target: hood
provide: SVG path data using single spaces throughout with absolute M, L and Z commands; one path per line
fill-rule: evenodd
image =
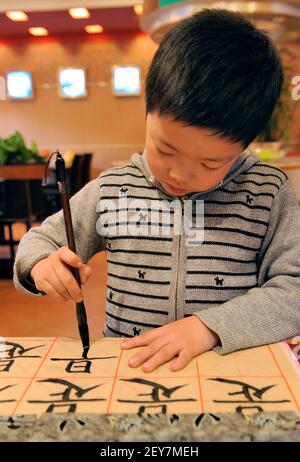
M 259 162 L 259 158 L 250 150 L 246 149 L 237 159 L 221 182 L 212 188 L 208 190 L 197 192 L 192 192 L 183 197 L 197 197 L 200 195 L 205 194 L 218 188 L 224 185 L 229 182 L 240 174 L 248 170 L 252 166 L 258 162 Z M 147 152 L 145 148 L 142 154 L 137 153 L 133 154 L 131 160 L 136 167 L 143 173 L 149 183 L 150 186 L 155 186 L 166 195 L 170 197 L 176 197 L 178 196 L 173 196 L 165 190 L 158 180 L 154 177 L 149 167 L 147 160 Z

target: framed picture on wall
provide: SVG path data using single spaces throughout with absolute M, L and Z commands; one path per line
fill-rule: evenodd
M 85 69 L 81 68 L 60 68 L 58 72 L 58 93 L 61 98 L 70 99 L 74 99 L 83 98 L 87 96 L 86 78 L 86 74 Z
M 25 70 L 19 70 L 15 71 L 10 71 L 6 74 L 6 78 L 7 96 L 9 99 L 16 100 L 32 100 L 34 96 L 33 93 L 32 72 Z
M 131 65 L 121 66 L 115 65 L 112 69 L 112 82 L 113 94 L 116 96 L 126 97 L 135 96 L 141 95 L 141 71 L 140 67 L 135 65 Z

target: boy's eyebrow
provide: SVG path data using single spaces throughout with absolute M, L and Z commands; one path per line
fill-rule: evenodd
M 178 152 L 179 152 L 179 149 L 178 149 L 170 143 L 165 140 L 160 136 L 151 132 L 151 136 L 155 139 L 156 139 L 162 143 Z

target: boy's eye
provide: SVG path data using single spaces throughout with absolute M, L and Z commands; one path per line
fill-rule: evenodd
M 171 157 L 174 155 L 171 153 L 167 153 L 161 150 L 157 147 L 156 146 L 157 151 L 161 156 L 166 157 Z M 202 165 L 205 169 L 210 171 L 217 170 L 221 168 L 220 166 L 212 168 L 213 167 L 208 167 L 207 165 L 203 164 Z
M 203 167 L 208 170 L 217 170 L 221 168 L 220 166 L 218 167 L 214 167 L 214 168 L 206 166 L 205 164 L 202 164 Z
M 161 156 L 170 157 L 173 155 L 170 153 L 166 153 L 162 151 L 158 148 L 157 147 L 157 151 Z

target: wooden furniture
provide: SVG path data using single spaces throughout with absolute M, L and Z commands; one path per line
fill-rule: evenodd
M 72 165 L 66 168 L 66 176 L 69 195 L 71 197 L 79 191 L 84 185 L 90 181 L 91 177 L 91 164 L 93 153 L 85 153 L 81 154 L 76 154 L 73 159 Z M 50 173 L 50 180 L 43 188 L 43 193 L 46 199 L 46 212 L 47 216 L 54 214 L 61 209 L 60 198 L 56 177 L 55 167 L 52 167 L 52 171 Z
M 11 211 L 10 210 L 10 204 L 4 203 L 2 212 L 0 210 L 0 241 L 1 245 L 9 245 L 10 249 L 10 258 L 0 259 L 0 277 L 11 277 L 14 258 L 15 256 L 14 245 L 18 243 L 13 237 L 12 226 L 14 222 L 25 222 L 28 231 L 33 223 L 35 216 L 33 212 L 31 188 L 32 180 L 37 180 L 41 183 L 45 175 L 45 163 L 42 164 L 14 164 L 0 166 L 0 178 L 1 179 L 5 189 L 5 181 L 7 180 L 20 181 L 23 187 L 22 189 L 25 195 L 25 202 L 24 213 L 16 213 L 18 202 L 22 198 L 18 197 L 18 192 L 15 196 L 10 192 L 11 197 L 9 198 L 12 202 Z M 9 235 L 9 239 L 5 239 L 5 225 L 8 225 Z M 4 201 L 8 200 L 4 193 Z
M 45 172 L 45 163 L 41 164 L 14 164 L 4 165 L 0 166 L 0 178 L 8 179 L 13 180 L 27 180 L 40 179 L 44 178 Z

